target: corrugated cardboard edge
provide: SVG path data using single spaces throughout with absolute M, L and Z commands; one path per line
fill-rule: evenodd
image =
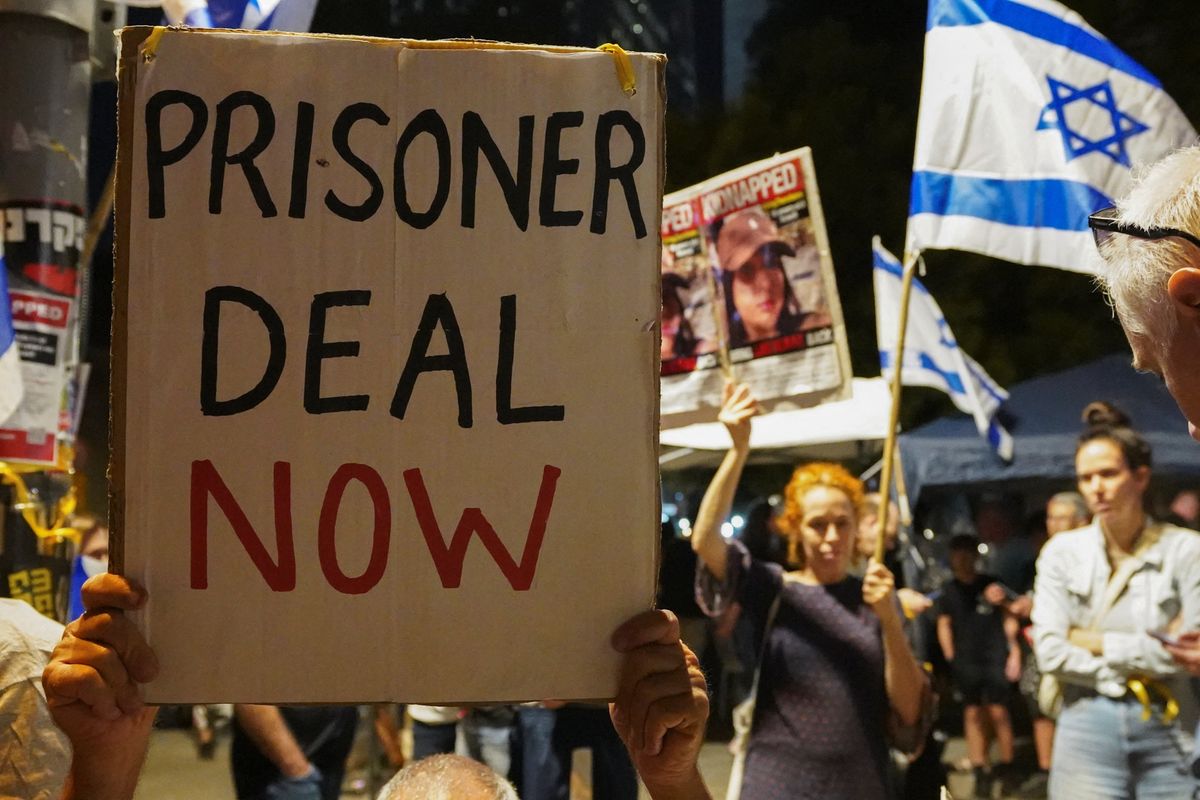
M 659 96 L 663 100 L 658 105 L 658 114 L 657 193 L 655 209 L 659 215 L 654 221 L 659 241 L 659 253 L 656 259 L 652 277 L 653 289 L 656 295 L 661 293 L 661 261 L 662 238 L 661 212 L 663 205 L 666 165 L 665 142 L 665 113 L 667 98 L 665 69 L 667 62 L 666 56 L 658 56 L 653 59 Z M 659 434 L 661 426 L 661 312 L 660 308 L 652 358 L 652 372 L 654 376 L 654 398 L 652 435 L 654 440 L 650 451 L 657 455 L 660 451 Z M 661 527 L 655 533 L 654 583 L 650 606 L 656 605 L 658 591 L 658 577 L 661 573 L 663 555 Z M 661 525 L 662 475 L 656 456 L 652 467 L 654 484 L 657 488 L 657 517 L 655 522 Z
M 127 495 L 125 467 L 125 450 L 128 407 L 126 393 L 128 366 L 128 273 L 130 253 L 131 189 L 132 167 L 131 158 L 120 158 L 121 142 L 131 142 L 133 138 L 134 107 L 140 45 L 156 30 L 145 26 L 121 29 L 117 69 L 118 97 L 118 138 L 115 192 L 113 315 L 111 324 L 109 449 L 108 480 L 108 515 L 110 530 L 110 572 L 123 575 L 125 567 L 125 499 Z
M 183 26 L 169 26 L 167 32 L 204 36 L 226 36 L 230 34 L 238 34 L 268 37 L 284 37 L 349 41 L 356 41 L 393 47 L 401 46 L 413 49 L 451 50 L 456 49 L 504 50 L 542 51 L 552 53 L 594 53 L 599 51 L 595 48 L 557 45 L 545 45 L 505 42 L 473 38 L 463 39 L 422 40 L 338 34 L 224 29 L 202 29 Z M 137 38 L 128 41 L 141 44 L 155 28 L 148 26 L 128 26 L 120 30 L 122 45 L 127 41 L 126 36 L 138 31 Z M 665 98 L 664 69 L 666 58 L 663 54 L 638 52 L 630 54 L 653 57 L 659 61 L 659 80 Z
M 132 164 L 130 158 L 120 159 L 120 142 L 133 140 L 134 109 L 141 46 L 157 28 L 146 26 L 121 28 L 117 75 L 118 89 L 118 156 L 116 167 L 113 309 L 110 357 L 110 445 L 108 505 L 110 529 L 110 571 L 116 574 L 124 573 L 124 514 L 127 492 L 125 468 L 125 446 L 128 412 L 127 384 L 128 372 L 128 275 L 131 243 L 130 238 Z M 491 42 L 450 40 L 433 42 L 319 34 L 255 33 L 259 35 L 282 36 L 301 36 L 320 39 L 348 39 L 394 46 L 398 44 L 420 49 L 483 49 L 545 51 L 555 53 L 578 53 L 597 52 L 591 48 L 541 46 Z M 652 209 L 661 209 L 666 166 L 665 149 L 666 56 L 659 54 L 638 54 L 649 57 L 661 100 L 657 107 L 656 192 Z M 658 488 L 657 517 L 647 520 L 647 535 L 652 535 L 655 543 L 654 576 L 658 576 L 662 555 L 658 525 L 661 518 L 661 475 L 655 458 L 646 477 Z M 654 441 L 650 452 L 657 452 L 657 436 L 660 420 L 660 348 L 657 336 L 650 357 L 654 384 L 652 416 Z M 658 294 L 660 253 L 647 273 L 651 291 Z M 229 32 L 172 28 L 168 31 L 201 35 L 223 35 Z M 657 578 L 648 588 L 646 608 L 654 608 L 657 594 Z M 661 224 L 653 218 L 651 229 L 659 232 L 661 249 Z M 543 698 L 517 698 L 510 702 L 523 702 Z M 613 698 L 595 698 L 589 702 L 604 703 Z
M 847 400 L 851 395 L 853 375 L 848 348 L 848 338 L 832 256 L 811 148 L 806 146 L 800 149 L 798 157 L 802 165 L 806 196 L 808 200 L 810 217 L 814 222 L 823 278 L 827 285 L 835 288 L 827 299 L 834 322 L 834 334 L 839 366 L 841 370 L 842 382 L 839 388 L 822 397 L 821 402 Z

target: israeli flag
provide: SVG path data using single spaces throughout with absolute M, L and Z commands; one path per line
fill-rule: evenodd
M 973 417 L 979 431 L 1001 458 L 1010 462 L 1013 454 L 1013 442 L 1010 434 L 996 418 L 997 411 L 1008 398 L 1007 392 L 992 380 L 981 366 L 960 349 L 939 306 L 924 285 L 914 278 L 910 299 L 901 379 L 903 384 L 930 387 L 947 393 L 956 407 Z M 873 279 L 875 292 L 877 337 L 882 373 L 889 379 L 894 368 L 902 290 L 902 265 L 875 237 L 873 241 Z
M 168 23 L 204 28 L 222 28 L 252 30 L 276 30 L 298 32 L 307 32 L 310 27 L 317 0 L 154 0 L 153 5 L 161 4 Z
M 911 191 L 907 249 L 962 249 L 1020 263 L 1098 274 L 1102 265 L 1088 232 L 1087 215 L 1110 204 L 1130 186 L 1130 166 L 1154 161 L 1174 149 L 1194 142 L 1198 134 L 1155 77 L 1111 44 L 1078 15 L 1054 0 L 929 0 L 924 67 Z
M 23 397 L 23 383 L 19 351 L 15 336 L 11 310 L 11 299 L 8 291 L 6 263 L 2 252 L 0 252 L 0 425 L 7 421 L 20 404 Z

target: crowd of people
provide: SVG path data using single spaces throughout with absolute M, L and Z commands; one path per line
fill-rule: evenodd
M 781 547 L 756 549 L 720 533 L 746 463 L 757 402 L 746 386 L 729 384 L 720 415 L 733 442 L 704 495 L 689 537 L 695 556 L 695 609 L 743 627 L 753 669 L 730 794 L 750 798 L 885 798 L 916 795 L 920 761 L 933 751 L 936 691 L 923 662 L 942 662 L 957 700 L 977 797 L 1012 788 L 1014 686 L 1022 686 L 1030 702 L 1038 769 L 1021 792 L 1055 798 L 1185 798 L 1200 795 L 1200 762 L 1194 749 L 1198 711 L 1193 676 L 1200 676 L 1200 534 L 1146 514 L 1153 466 L 1152 450 L 1120 410 L 1103 402 L 1088 406 L 1075 455 L 1078 494 L 1055 494 L 1046 506 L 1044 545 L 1026 551 L 1004 540 L 1002 507 L 982 506 L 976 516 L 976 536 L 960 533 L 946 543 L 951 577 L 931 592 L 904 585 L 893 529 L 878 524 L 887 499 L 867 496 L 861 481 L 834 463 L 797 466 L 771 524 Z M 512 798 L 517 790 L 500 774 L 518 775 L 525 798 L 564 797 L 564 755 L 577 746 L 589 746 L 615 783 L 595 782 L 596 797 L 633 797 L 638 776 L 654 798 L 708 798 L 697 764 L 709 711 L 708 682 L 691 647 L 704 629 L 663 610 L 640 613 L 611 633 L 611 645 L 623 655 L 618 694 L 609 708 L 549 704 L 468 712 L 462 723 L 475 744 L 471 758 L 450 755 L 447 725 L 460 723 L 458 710 L 414 709 L 414 758 L 382 791 L 379 798 Z M 109 800 L 133 797 L 157 709 L 143 706 L 138 688 L 158 674 L 158 659 L 126 614 L 154 601 L 131 579 L 98 571 L 89 560 L 77 618 L 63 629 L 13 600 L 4 601 L 0 642 L 3 715 L 18 744 L 6 740 L 0 792 L 22 797 Z M 1200 414 L 1200 211 L 1200 147 L 1177 152 L 1147 171 L 1120 205 L 1091 216 L 1098 245 L 1110 268 L 1103 281 L 1140 367 L 1160 374 L 1195 432 Z M 336 799 L 354 709 L 237 706 L 233 762 L 238 797 L 252 800 Z M 762 282 L 780 248 L 769 241 L 746 262 L 746 283 Z M 523 742 L 518 758 L 488 735 L 498 728 Z M 1196 495 L 1179 496 L 1173 512 L 1196 515 Z M 874 542 L 884 536 L 886 557 L 875 559 Z

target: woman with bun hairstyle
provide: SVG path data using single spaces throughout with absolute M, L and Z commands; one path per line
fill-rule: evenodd
M 1150 519 L 1142 503 L 1151 475 L 1151 449 L 1120 410 L 1106 403 L 1092 403 L 1084 410 L 1084 428 L 1075 455 L 1078 487 L 1095 518 L 1088 526 L 1056 535 L 1045 545 L 1038 560 L 1033 613 L 1035 651 L 1041 672 L 1057 679 L 1059 692 L 1042 690 L 1039 698 L 1045 707 L 1061 696 L 1048 795 L 1055 800 L 1194 798 L 1200 786 L 1189 765 L 1197 706 L 1184 669 L 1174 662 L 1159 639 L 1200 626 L 1200 534 Z
M 927 679 L 910 651 L 904 632 L 892 574 L 881 564 L 872 562 L 862 580 L 849 575 L 863 495 L 862 483 L 837 464 L 815 463 L 797 467 L 785 490 L 785 509 L 777 525 L 787 544 L 789 568 L 754 558 L 739 540 L 727 542 L 720 533 L 749 451 L 751 422 L 758 405 L 746 386 L 728 384 L 720 417 L 734 442 L 708 488 L 693 524 L 691 542 L 701 562 L 697 588 L 702 607 L 715 617 L 736 601 L 751 624 L 760 658 L 757 695 L 740 793 L 742 800 L 813 798 L 823 800 L 885 800 L 892 796 L 888 782 L 888 725 L 916 726 Z

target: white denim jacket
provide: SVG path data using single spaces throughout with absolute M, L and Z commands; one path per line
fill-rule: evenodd
M 1164 629 L 1179 617 L 1180 631 L 1200 629 L 1200 533 L 1147 519 L 1147 533 L 1158 538 L 1136 557 L 1141 562 L 1130 579 L 1124 594 L 1131 603 L 1137 632 L 1103 631 L 1103 653 L 1099 656 L 1068 642 L 1070 628 L 1089 628 L 1109 580 L 1111 571 L 1102 533 L 1097 523 L 1056 535 L 1046 544 L 1038 558 L 1033 610 L 1034 646 L 1039 667 L 1043 672 L 1056 675 L 1061 681 L 1090 689 L 1116 699 L 1126 694 L 1126 678 L 1134 674 L 1163 679 L 1177 678 L 1186 687 L 1186 672 L 1175 664 L 1161 644 L 1146 632 Z

